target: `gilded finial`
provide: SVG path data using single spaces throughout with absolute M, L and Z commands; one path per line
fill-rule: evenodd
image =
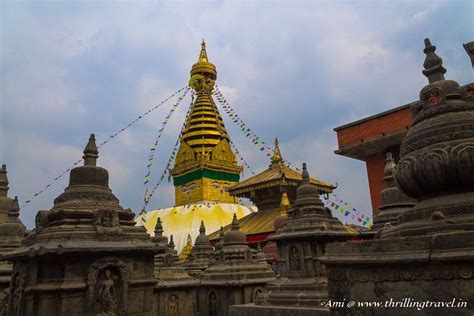
M 283 161 L 282 157 L 281 152 L 279 148 L 279 143 L 277 138 L 275 138 L 274 145 L 273 155 L 271 159 L 271 166 L 275 165 Z
M 286 192 L 283 192 L 282 194 L 280 206 L 280 215 L 283 216 L 287 216 L 289 210 L 291 206 L 290 203 L 288 196 Z
M 423 70 L 423 74 L 427 77 L 430 84 L 437 81 L 444 80 L 444 73 L 446 73 L 446 69 L 442 66 L 442 60 L 435 52 L 436 46 L 432 45 L 429 38 L 424 39 L 425 49 L 423 50 L 426 56 L 423 66 L 424 66 L 425 70 Z
M 210 62 L 208 60 L 206 49 L 206 45 L 204 39 L 203 39 L 201 43 L 201 49 L 198 61 L 200 63 L 206 63 Z
M 95 140 L 95 134 L 90 134 L 90 137 L 88 142 L 83 152 L 84 165 L 91 166 L 96 166 L 97 158 L 99 157 L 98 155 L 98 151 Z

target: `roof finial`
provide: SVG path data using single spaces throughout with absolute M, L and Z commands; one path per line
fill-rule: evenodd
M 174 250 L 175 244 L 174 245 L 173 235 L 170 235 L 170 240 L 168 245 L 171 250 Z
M 200 226 L 199 231 L 201 234 L 205 234 L 206 228 L 205 230 L 205 226 L 203 221 L 202 219 Z
M 6 165 L 4 164 L 3 164 L 0 171 L 0 196 L 6 197 L 7 196 L 9 187 L 8 186 L 9 183 L 7 175 Z
M 388 152 L 386 155 L 384 171 L 384 179 L 387 185 L 387 187 L 391 187 L 395 186 L 394 177 L 396 166 L 395 160 L 393 158 L 392 153 Z
M 309 182 L 309 172 L 308 174 L 306 163 L 303 163 L 302 180 L 302 184 L 308 184 Z
M 206 44 L 203 38 L 201 45 L 201 49 L 198 61 L 200 63 L 204 62 L 206 63 L 210 62 L 208 60 L 206 49 Z
M 162 236 L 163 232 L 163 228 L 161 219 L 162 218 L 158 217 L 155 227 L 154 234 L 155 232 L 155 237 Z
M 427 77 L 430 83 L 437 82 L 435 81 L 445 80 L 444 75 L 446 71 L 442 64 L 442 60 L 435 52 L 436 46 L 432 45 L 429 38 L 426 38 L 424 41 L 425 45 L 424 52 L 426 56 L 423 66 L 424 66 L 425 70 L 423 70 L 423 74 Z
M 83 152 L 84 153 L 83 157 L 84 161 L 84 165 L 91 166 L 96 166 L 96 162 L 98 157 L 98 151 L 95 140 L 95 134 L 90 134 L 90 137 L 88 142 Z
M 291 207 L 290 202 L 288 196 L 286 192 L 283 192 L 282 195 L 280 205 L 280 215 L 283 216 L 287 216 L 289 208 Z
M 240 226 L 235 212 L 233 215 L 232 225 L 231 223 L 231 229 L 234 230 L 239 230 L 240 228 Z
M 275 138 L 274 145 L 273 155 L 271 159 L 271 165 L 274 165 L 279 163 L 282 162 L 283 159 L 282 158 L 281 152 L 279 148 L 279 143 L 277 138 Z

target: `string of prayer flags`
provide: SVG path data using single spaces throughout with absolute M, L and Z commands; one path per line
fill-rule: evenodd
M 230 142 L 230 143 L 232 147 L 239 159 L 252 174 L 253 175 L 255 175 L 255 173 L 254 171 L 243 157 L 235 145 L 232 141 L 231 139 Z
M 228 102 L 224 97 L 222 93 L 216 84 L 213 94 L 218 101 L 221 105 L 224 110 L 229 116 L 233 122 L 237 125 L 248 139 L 261 151 L 265 151 L 267 157 L 271 157 L 273 152 L 272 148 L 271 148 L 252 131 L 238 115 Z
M 148 110 L 131 121 L 124 127 L 123 127 L 113 134 L 109 136 L 101 143 L 96 147 L 99 148 L 106 144 L 117 137 L 120 134 L 132 126 L 140 120 L 146 116 L 177 95 L 184 90 L 190 89 L 187 86 L 177 90 L 171 95 L 163 100 L 159 103 Z M 68 172 L 82 162 L 82 158 L 75 162 L 67 169 L 60 174 L 51 181 L 40 190 L 33 194 L 31 198 L 25 201 L 23 205 L 19 208 L 21 209 L 31 202 L 49 188 L 57 181 L 67 174 Z
M 144 177 L 144 185 L 147 185 L 150 179 L 151 174 L 151 170 L 153 163 L 156 150 L 159 141 L 167 124 L 175 111 L 190 89 L 190 87 L 186 87 L 183 93 L 176 101 L 172 106 L 168 114 L 162 123 L 154 142 L 151 146 L 149 152 L 146 168 L 146 173 Z
M 149 189 L 145 188 L 144 199 L 144 204 L 140 213 L 141 214 L 146 213 L 146 209 L 153 195 L 157 189 L 161 184 L 168 173 L 168 182 L 172 181 L 171 180 L 171 166 L 176 156 L 178 148 L 179 143 L 187 121 L 191 111 L 194 100 L 195 92 L 191 89 L 191 100 L 190 105 L 187 112 L 185 121 L 182 127 L 179 135 L 171 154 L 165 167 L 158 181 L 152 189 L 150 194 L 148 194 L 148 190 Z M 142 219 L 145 217 L 143 215 Z

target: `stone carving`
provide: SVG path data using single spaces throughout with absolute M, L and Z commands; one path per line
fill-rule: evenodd
M 217 305 L 218 307 L 217 297 L 215 292 L 213 291 L 212 290 L 209 294 L 209 316 L 217 316 L 218 314 Z
M 253 298 L 253 302 L 257 305 L 263 305 L 264 301 L 264 294 L 262 289 L 261 288 L 257 288 L 254 292 Z
M 101 274 L 100 280 L 97 285 L 98 289 L 97 299 L 100 311 L 99 312 L 100 315 L 116 315 L 118 307 L 118 300 L 117 295 L 119 294 L 116 289 L 119 285 L 119 277 L 109 269 L 105 269 Z
M 10 303 L 9 305 L 10 311 L 9 315 L 15 316 L 19 316 L 23 314 L 23 304 L 24 306 L 23 297 L 24 292 L 26 277 L 26 272 L 25 267 L 18 264 L 14 266 L 14 272 L 13 270 L 10 292 Z
M 300 258 L 300 254 L 297 248 L 297 247 L 294 246 L 290 248 L 289 255 L 289 262 L 290 270 L 299 270 L 301 269 Z
M 168 305 L 167 316 L 178 316 L 179 314 L 179 300 L 177 296 L 175 295 L 171 295 L 168 299 Z
M 118 258 L 112 257 L 105 257 L 98 260 L 91 265 L 87 276 L 88 296 L 88 307 L 91 315 L 121 315 L 126 313 L 127 292 L 128 292 L 129 273 L 127 265 L 123 261 Z

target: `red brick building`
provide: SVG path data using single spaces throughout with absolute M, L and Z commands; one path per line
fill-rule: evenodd
M 373 213 L 377 215 L 381 202 L 380 192 L 386 187 L 383 179 L 384 173 L 384 161 L 386 152 L 391 152 L 398 163 L 399 151 L 401 141 L 406 134 L 411 122 L 412 116 L 410 108 L 411 104 L 407 104 L 402 106 L 334 128 L 337 134 L 338 144 L 338 149 L 334 153 L 344 156 L 364 161 L 366 162 L 367 172 Z

